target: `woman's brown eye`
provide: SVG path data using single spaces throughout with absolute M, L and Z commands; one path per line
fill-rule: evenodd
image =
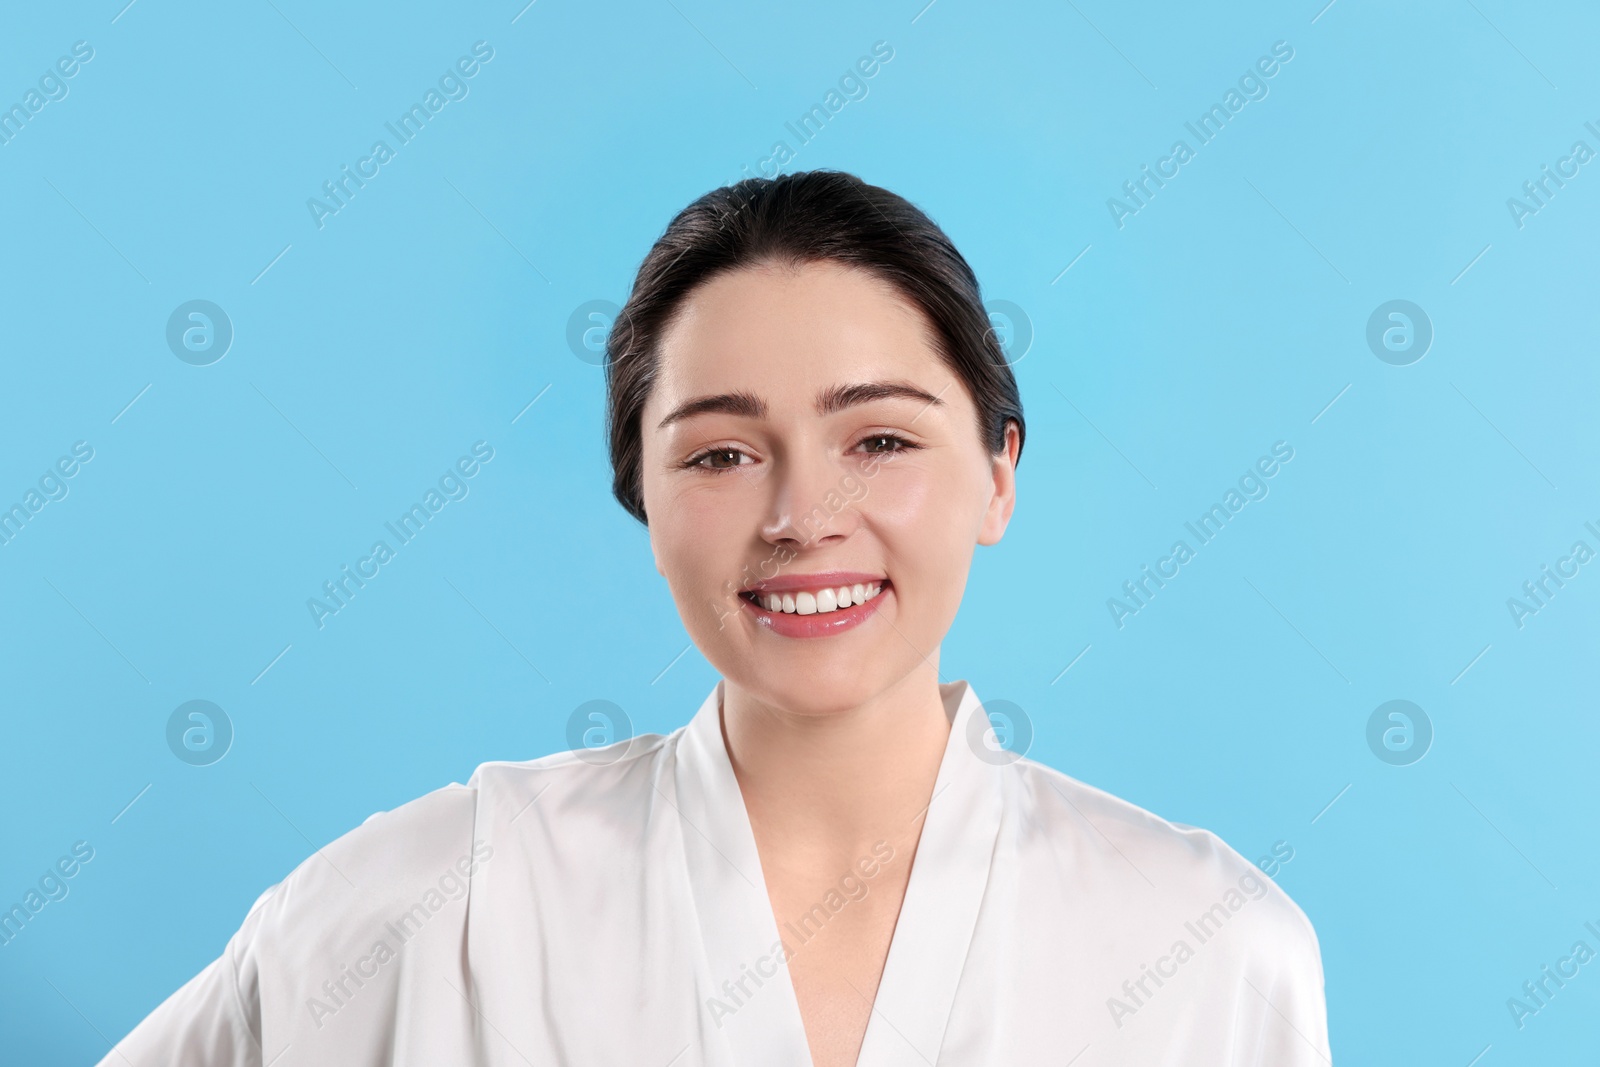
M 709 453 L 707 458 L 713 460 L 710 466 L 718 468 L 736 466 L 738 461 L 738 452 L 731 450 L 720 450 Z M 728 462 L 724 465 L 715 461 L 721 458 L 726 458 Z

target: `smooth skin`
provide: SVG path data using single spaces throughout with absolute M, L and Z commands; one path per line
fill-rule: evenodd
M 858 1059 L 950 729 L 937 686 L 939 647 L 959 608 L 975 547 L 999 542 L 1014 509 L 1018 433 L 1009 425 L 1005 451 L 991 456 L 980 439 L 975 403 L 962 381 L 938 357 L 927 318 L 891 286 L 863 270 L 829 261 L 796 267 L 764 264 L 719 275 L 692 291 L 663 336 L 658 380 L 642 414 L 644 500 L 653 555 L 694 643 L 724 679 L 723 733 L 751 824 L 776 925 L 799 921 L 850 873 L 868 888 L 802 944 L 789 936 L 788 967 L 815 1067 L 851 1067 Z M 775 571 L 786 576 L 844 570 L 887 576 L 891 583 L 875 615 L 847 632 L 819 638 L 786 638 L 761 625 L 731 592 Z M 895 383 L 927 395 L 875 398 L 822 414 L 815 403 L 826 391 L 866 383 Z M 660 425 L 688 401 L 744 393 L 742 410 L 708 410 Z M 894 855 L 870 880 L 859 872 L 884 841 Z M 817 505 L 856 497 L 817 526 Z

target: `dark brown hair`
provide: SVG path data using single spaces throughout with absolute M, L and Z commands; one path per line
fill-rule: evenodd
M 1012 370 L 993 330 L 973 271 L 945 233 L 916 206 L 894 193 L 845 172 L 823 169 L 745 180 L 706 193 L 679 213 L 645 256 L 628 299 L 607 339 L 608 431 L 615 497 L 630 514 L 647 525 L 642 493 L 642 413 L 657 376 L 660 340 L 684 300 L 696 287 L 721 274 L 762 263 L 796 266 L 815 261 L 833 261 L 867 271 L 892 285 L 928 318 L 942 360 L 964 382 L 976 404 L 980 438 L 992 455 L 1004 451 L 1006 423 L 1016 422 L 1020 447 L 1025 433 L 1020 397 Z

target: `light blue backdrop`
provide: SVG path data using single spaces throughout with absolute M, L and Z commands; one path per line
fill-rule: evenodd
M 1592 7 L 1479 0 L 1392 4 L 841 3 L 755 7 L 723 0 L 418 4 L 76 0 L 0 14 L 0 166 L 6 222 L 0 269 L 0 506 L 20 505 L 0 551 L 3 644 L 0 905 L 21 901 L 62 856 L 93 851 L 0 953 L 0 1041 L 7 1063 L 85 1064 L 218 953 L 260 891 L 366 816 L 468 775 L 480 760 L 530 758 L 566 747 L 568 714 L 589 699 L 615 700 L 644 732 L 682 725 L 716 679 L 687 638 L 639 529 L 608 496 L 601 370 L 568 330 L 587 301 L 623 301 L 636 264 L 675 211 L 706 190 L 754 172 L 786 141 L 785 170 L 840 167 L 910 197 L 944 226 L 977 270 L 1016 360 L 1029 426 L 1016 518 L 1002 546 L 981 550 L 942 671 L 1025 711 L 1032 756 L 1174 819 L 1214 829 L 1248 857 L 1294 848 L 1278 877 L 1321 934 L 1335 1056 L 1347 1064 L 1535 1064 L 1594 1054 L 1600 962 L 1588 964 L 1519 1028 L 1506 1002 L 1600 925 L 1595 700 L 1600 610 L 1600 436 L 1596 436 L 1600 107 Z M 426 527 L 319 628 L 306 606 L 479 441 L 493 453 Z M 192 699 L 220 707 L 234 733 L 222 760 L 198 767 L 168 720 Z M 1207 544 L 1186 529 L 1280 441 L 1294 452 Z M 1133 614 L 1107 605 L 1182 539 L 1194 554 Z M 387 129 L 433 88 L 438 108 L 408 143 Z M 844 78 L 878 41 L 893 54 L 868 79 Z M 806 144 L 788 126 L 817 104 L 830 116 Z M 322 185 L 366 167 L 337 212 Z M 1390 700 L 1413 702 L 1408 718 L 1368 722 Z M 1217 104 L 1208 141 L 1189 128 Z

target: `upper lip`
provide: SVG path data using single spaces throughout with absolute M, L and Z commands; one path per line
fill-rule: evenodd
M 885 576 L 862 572 L 831 571 L 817 573 L 780 576 L 758 582 L 744 588 L 740 592 L 781 592 L 803 590 L 813 590 L 851 585 L 888 582 Z

